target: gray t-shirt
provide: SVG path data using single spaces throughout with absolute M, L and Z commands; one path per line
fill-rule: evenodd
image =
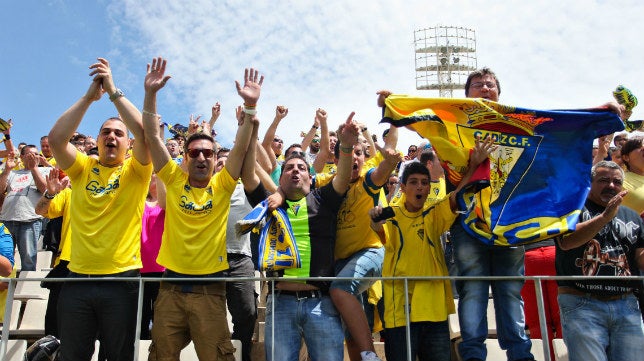
M 0 220 L 5 221 L 11 221 L 28 222 L 43 218 L 35 213 L 35 207 L 42 194 L 38 191 L 34 180 L 30 170 L 26 169 L 16 170 L 11 172 L 7 180 L 8 184 L 6 197 L 0 213 Z M 50 173 L 51 167 L 39 167 L 37 168 L 43 178 Z
M 230 200 L 230 211 L 226 231 L 227 253 L 243 254 L 251 257 L 250 233 L 243 235 L 238 239 L 235 235 L 235 223 L 239 220 L 243 219 L 252 209 L 246 197 L 242 183 L 238 182 Z

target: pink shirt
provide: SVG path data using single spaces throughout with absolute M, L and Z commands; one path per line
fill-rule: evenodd
M 165 210 L 158 206 L 158 205 L 151 207 L 146 203 L 142 219 L 141 246 L 141 257 L 143 266 L 140 273 L 163 272 L 165 268 L 159 265 L 156 261 L 161 244 L 162 236 L 164 228 Z

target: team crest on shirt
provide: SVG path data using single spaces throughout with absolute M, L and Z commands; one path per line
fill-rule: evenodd
M 93 171 L 91 172 L 97 175 L 99 175 L 100 171 L 99 172 L 99 168 L 95 167 L 93 167 L 91 171 Z
M 290 207 L 292 212 L 296 215 L 298 214 L 300 208 L 300 204 L 292 204 Z
M 424 238 L 424 230 L 425 229 L 421 228 L 417 230 L 417 234 L 419 238 L 419 239 L 423 240 Z
M 184 187 L 184 191 L 189 192 L 191 191 L 191 188 L 189 184 L 185 184 Z

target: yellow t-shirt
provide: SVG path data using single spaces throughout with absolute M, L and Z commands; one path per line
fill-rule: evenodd
M 112 274 L 142 268 L 140 253 L 140 236 L 144 206 L 152 171 L 152 164 L 142 165 L 133 157 L 127 158 L 119 167 L 105 167 L 99 164 L 97 160 L 89 157 L 83 153 L 77 152 L 75 161 L 69 168 L 64 170 L 70 178 L 72 186 L 71 204 L 76 211 L 71 213 L 71 238 L 72 244 L 69 268 L 72 272 L 84 274 Z
M 59 246 L 59 255 L 56 255 L 54 266 L 58 264 L 61 260 L 70 261 L 71 255 L 71 232 L 70 223 L 71 217 L 70 213 L 71 188 L 65 188 L 51 200 L 47 213 L 45 217 L 50 219 L 60 217 L 62 216 L 61 238 Z
M 415 213 L 409 212 L 402 206 L 393 206 L 395 217 L 387 220 L 384 226 L 386 241 L 382 277 L 398 276 L 447 276 L 448 272 L 440 239 L 441 234 L 448 230 L 456 218 L 456 214 L 451 211 L 448 198 L 434 206 Z M 437 322 L 445 321 L 448 315 L 455 312 L 450 280 L 422 281 L 408 280 L 408 288 L 410 305 L 410 322 L 432 321 Z M 383 280 L 383 295 L 385 307 L 384 319 L 386 328 L 402 327 L 406 325 L 405 312 L 405 291 L 404 280 Z
M 226 228 L 230 207 L 230 199 L 237 183 L 231 176 L 225 168 L 212 177 L 209 184 L 206 188 L 199 188 L 191 187 L 188 182 L 188 175 L 174 161 L 170 161 L 158 172 L 158 176 L 166 186 L 167 195 L 166 200 L 166 212 L 163 237 L 158 257 L 157 263 L 175 272 L 191 275 L 204 275 L 228 269 L 226 243 Z
M 623 185 L 623 188 L 629 191 L 625 197 L 622 204 L 623 205 L 630 208 L 634 210 L 640 215 L 644 210 L 644 176 L 637 174 L 633 172 L 627 171 L 625 173 L 625 177 Z
M 377 187 L 370 182 L 369 171 L 367 174 L 360 176 L 355 182 L 351 183 L 348 191 L 338 213 L 336 239 L 334 255 L 336 259 L 344 259 L 363 249 L 370 248 L 381 248 L 382 244 L 378 236 L 370 227 L 370 218 L 368 214 L 369 210 L 378 204 L 380 193 L 380 187 Z M 318 174 L 316 177 L 316 187 L 320 187 L 330 182 L 334 175 L 326 174 Z

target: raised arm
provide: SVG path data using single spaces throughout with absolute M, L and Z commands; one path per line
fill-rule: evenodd
M 402 157 L 399 152 L 394 149 L 388 148 L 383 148 L 382 153 L 384 160 L 380 162 L 373 172 L 371 174 L 371 182 L 377 186 L 381 186 L 388 183 L 389 177 L 400 161 L 402 161 Z
M 337 172 L 332 182 L 334 190 L 339 194 L 344 195 L 347 190 L 349 185 L 353 160 L 354 146 L 359 142 L 358 138 L 359 130 L 358 126 L 353 122 L 353 118 L 356 112 L 352 112 L 348 117 L 346 121 L 338 132 L 338 136 L 340 155 L 337 166 Z
M 252 151 L 257 148 L 257 140 L 259 124 L 259 120 L 256 115 L 252 117 L 252 131 L 248 147 L 248 150 L 243 161 L 241 176 L 245 189 L 250 191 L 256 188 L 260 181 L 256 174 L 255 170 L 257 166 L 256 161 L 256 151 Z M 242 108 L 238 106 L 237 111 L 237 115 L 238 121 L 243 121 L 245 114 Z
M 253 129 L 253 117 L 256 113 L 256 106 L 260 96 L 264 75 L 260 76 L 259 71 L 252 68 L 246 68 L 244 76 L 244 82 L 243 86 L 237 81 L 235 81 L 237 92 L 244 101 L 243 114 L 244 116 L 240 123 L 238 120 L 238 128 L 233 146 L 229 154 L 225 167 L 232 177 L 237 180 L 240 177 L 243 163 L 248 152 L 250 140 Z
M 157 114 L 156 96 L 158 91 L 165 86 L 166 82 L 172 77 L 165 74 L 167 62 L 164 58 L 159 57 L 152 60 L 152 65 L 148 64 L 144 84 L 145 92 L 143 110 L 143 117 L 144 135 L 145 141 L 149 147 L 154 169 L 156 172 L 160 171 L 171 158 L 160 133 L 160 125 L 159 127 L 160 118 Z
M 583 222 L 577 224 L 574 232 L 565 235 L 558 240 L 559 245 L 561 249 L 566 250 L 574 249 L 583 245 L 589 241 L 607 224 L 615 217 L 623 200 L 624 196 L 629 192 L 627 190 L 623 190 L 609 200 L 607 206 L 601 214 Z
M 150 160 L 150 156 L 144 138 L 141 113 L 123 94 L 115 85 L 109 63 L 105 58 L 98 58 L 98 62 L 90 66 L 91 71 L 90 75 L 94 75 L 94 80 L 102 83 L 103 90 L 109 95 L 109 99 L 113 102 L 121 118 L 129 130 L 133 135 L 135 139 L 132 150 L 132 155 L 142 164 L 149 164 Z
M 266 132 L 263 140 L 262 145 L 269 155 L 273 160 L 276 158 L 273 150 L 272 149 L 271 145 L 275 137 L 276 130 L 278 126 L 282 119 L 286 117 L 288 113 L 288 108 L 281 106 L 276 106 L 275 118 L 269 126 Z
M 219 102 L 217 102 L 212 106 L 211 113 L 211 117 L 208 123 L 209 128 L 209 133 L 206 134 L 212 134 L 212 131 L 216 122 L 221 114 L 221 106 Z
M 92 103 L 99 100 L 103 93 L 100 80 L 93 79 L 86 93 L 61 115 L 48 134 L 50 146 L 58 165 L 63 169 L 67 169 L 73 164 L 77 152 L 77 148 L 69 142 L 70 139 L 78 127 L 85 114 Z
M 46 184 L 46 191 L 42 195 L 35 207 L 35 213 L 44 217 L 47 217 L 50 204 L 54 197 L 63 190 L 65 186 L 59 177 L 61 171 L 57 168 L 53 168 L 49 174 L 45 176 Z
M 469 157 L 469 163 L 465 173 L 454 191 L 450 193 L 449 198 L 450 206 L 453 212 L 457 211 L 456 195 L 469 183 L 470 179 L 480 164 L 487 160 L 492 152 L 498 148 L 498 146 L 494 144 L 494 140 L 489 136 L 482 140 L 478 137 L 476 138 L 474 147 Z
M 0 174 L 0 194 L 4 195 L 7 191 L 8 183 L 8 178 L 11 172 L 16 166 L 17 164 L 15 156 L 12 151 L 6 158 L 4 170 Z
M 316 113 L 316 117 L 314 118 L 314 122 L 311 128 L 308 132 L 303 139 L 301 143 L 301 148 L 305 151 L 308 149 L 316 134 L 320 126 L 318 118 Z
M 314 161 L 313 166 L 316 173 L 320 173 L 323 171 L 325 164 L 329 159 L 333 155 L 330 150 L 330 143 L 328 127 L 327 118 L 327 113 L 324 109 L 318 108 L 316 111 L 316 119 L 319 122 L 321 135 L 320 136 L 320 150 Z
M 14 152 L 13 144 L 11 138 L 10 134 L 10 130 L 12 125 L 12 121 L 10 118 L 7 122 L 10 126 L 5 130 L 1 133 L 4 133 L 4 139 L 5 149 L 4 151 L 0 150 L 0 158 L 6 158 L 9 154 Z

